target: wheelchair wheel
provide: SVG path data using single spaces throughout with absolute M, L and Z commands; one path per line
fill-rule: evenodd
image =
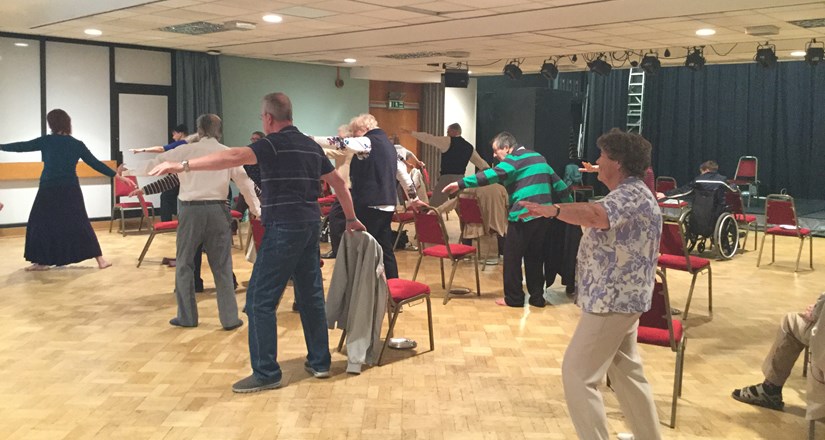
M 321 222 L 320 231 L 320 242 L 330 242 L 330 230 L 329 217 L 325 216 Z
M 722 259 L 731 259 L 737 253 L 739 246 L 739 228 L 734 216 L 729 213 L 725 213 L 718 218 L 714 232 L 714 240 L 716 247 L 718 253 Z
M 690 223 L 692 215 L 692 212 L 689 208 L 680 215 L 679 220 L 680 224 L 684 225 L 685 237 L 685 242 L 688 253 L 692 252 L 696 246 L 698 241 L 699 241 L 697 236 L 691 232 Z

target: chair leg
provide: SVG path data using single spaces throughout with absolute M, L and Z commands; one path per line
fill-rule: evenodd
M 813 253 L 812 247 L 813 241 L 813 236 L 811 235 L 808 236 L 809 242 L 809 259 L 810 269 L 813 269 L 813 263 L 812 259 Z
M 434 336 L 433 327 L 432 312 L 431 301 L 429 296 L 427 296 L 426 299 L 428 318 L 429 342 L 430 340 L 430 351 L 434 351 Z
M 815 420 L 811 420 L 809 421 L 808 438 L 810 440 L 815 440 L 815 425 L 816 421 Z
M 760 265 L 762 253 L 764 251 L 765 239 L 767 238 L 767 234 L 764 234 L 763 232 L 763 237 L 758 256 L 757 265 L 758 268 Z
M 480 282 L 479 267 L 478 255 L 474 260 L 475 274 L 476 278 L 477 296 L 481 297 L 480 290 Z
M 123 209 L 120 209 L 120 216 L 121 230 L 122 236 L 126 237 L 125 222 L 125 214 Z
M 392 318 L 390 322 L 388 331 L 377 362 L 377 365 L 380 366 L 382 361 L 383 355 L 389 343 L 391 335 L 399 315 L 399 310 L 393 310 Z
M 423 257 L 423 254 L 419 253 L 419 258 L 416 264 L 416 265 L 412 279 L 414 281 L 416 280 Z
M 801 253 L 803 249 L 805 240 L 803 236 L 800 240 L 796 264 L 795 272 L 799 272 L 799 264 L 801 257 Z
M 441 278 L 442 284 L 442 288 L 446 288 L 445 283 L 445 279 L 444 268 L 443 259 L 439 259 L 440 263 Z
M 807 372 L 808 366 L 810 359 L 810 348 L 806 347 L 804 351 L 803 370 L 802 375 L 803 379 L 807 377 Z
M 446 287 L 446 294 L 443 303 L 445 306 L 451 298 L 451 292 L 454 276 L 458 266 L 458 260 L 452 261 L 452 267 L 450 276 L 449 281 Z
M 142 231 L 142 225 L 143 227 L 145 217 L 144 216 L 142 210 L 141 212 L 141 216 L 139 226 L 138 232 Z
M 693 274 L 693 278 L 692 279 L 688 297 L 687 300 L 684 312 L 683 313 L 683 320 L 687 320 L 688 318 L 688 311 L 690 306 L 695 285 L 698 274 L 698 272 Z
M 394 241 L 393 249 L 396 249 L 401 236 L 401 232 L 402 232 L 405 225 L 406 224 L 402 221 L 399 225 L 396 236 L 395 243 Z
M 114 218 L 116 209 L 113 207 L 110 219 L 110 224 L 109 233 L 111 233 L 113 229 Z
M 138 269 L 140 267 L 145 256 L 155 236 L 155 234 L 154 229 L 150 234 L 150 235 L 139 257 L 139 259 L 137 265 Z
M 772 265 L 775 261 L 775 241 L 776 235 L 772 235 L 772 258 L 771 263 Z
M 712 267 L 708 266 L 708 307 L 709 315 L 712 316 Z
M 341 352 L 343 347 L 344 342 L 346 337 L 346 329 L 343 329 L 342 334 L 339 341 L 337 348 L 337 352 Z
M 753 224 L 754 230 L 754 238 L 753 242 L 754 246 L 754 250 L 758 249 L 757 248 L 758 234 L 758 224 L 756 223 Z

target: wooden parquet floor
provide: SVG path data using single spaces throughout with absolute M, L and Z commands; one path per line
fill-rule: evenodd
M 198 329 L 172 328 L 166 322 L 174 315 L 173 270 L 160 265 L 161 257 L 174 255 L 174 236 L 158 236 L 142 268 L 135 269 L 136 258 L 147 237 L 139 235 L 125 237 L 100 231 L 101 246 L 115 266 L 100 272 L 92 261 L 43 273 L 24 273 L 23 238 L 0 238 L 0 427 L 1 439 L 401 439 L 575 439 L 564 401 L 560 372 L 563 354 L 580 312 L 569 302 L 543 308 L 510 309 L 496 306 L 493 300 L 502 295 L 500 265 L 482 272 L 482 297 L 458 297 L 443 307 L 437 261 L 425 259 L 422 279 L 433 288 L 436 350 L 427 352 L 425 308 L 421 304 L 404 310 L 396 334 L 418 340 L 420 352 L 391 350 L 385 366 L 368 368 L 359 377 L 345 374 L 345 355 L 333 352 L 332 379 L 316 380 L 303 371 L 305 348 L 298 315 L 290 311 L 292 292 L 288 290 L 278 316 L 279 356 L 284 372 L 284 388 L 250 395 L 233 394 L 229 385 L 248 374 L 247 326 L 231 333 L 220 330 L 213 290 L 198 296 L 201 320 Z M 687 329 L 689 337 L 676 430 L 661 426 L 666 439 L 805 439 L 804 394 L 801 361 L 785 388 L 786 411 L 776 412 L 742 404 L 729 398 L 732 389 L 762 380 L 760 366 L 784 312 L 804 309 L 823 290 L 825 242 L 815 238 L 814 271 L 793 272 L 796 240 L 779 238 L 776 264 L 756 269 L 756 252 L 749 251 L 726 262 L 714 262 L 714 315 L 707 315 L 706 274 L 699 277 Z M 675 355 L 666 348 L 642 347 L 647 375 L 653 385 L 661 420 L 669 419 Z M 683 307 L 689 283 L 688 275 L 674 272 L 669 278 L 674 307 Z M 615 397 L 606 389 L 605 400 L 613 431 L 627 431 Z M 397 252 L 402 277 L 411 277 L 417 252 Z M 235 250 L 235 270 L 240 281 L 248 279 L 252 266 Z M 458 271 L 456 285 L 473 286 L 473 270 L 466 262 Z M 337 343 L 340 331 L 330 332 L 331 347 Z M 325 283 L 330 279 L 333 264 L 324 267 Z M 563 286 L 555 286 L 556 297 L 563 298 Z M 245 300 L 242 288 L 238 293 L 239 304 Z M 206 271 L 207 288 L 213 285 Z

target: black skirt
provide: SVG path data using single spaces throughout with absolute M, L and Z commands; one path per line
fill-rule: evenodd
M 35 264 L 60 266 L 79 262 L 102 255 L 100 246 L 87 214 L 82 192 L 78 183 L 71 183 L 60 186 L 39 187 L 27 224 L 25 250 L 24 258 Z

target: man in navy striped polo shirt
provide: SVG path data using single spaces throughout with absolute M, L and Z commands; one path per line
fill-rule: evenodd
M 342 177 L 333 167 L 318 144 L 292 125 L 292 106 L 288 97 L 280 92 L 264 96 L 261 117 L 266 137 L 247 147 L 239 147 L 195 159 L 186 164 L 166 163 L 155 169 L 152 174 L 229 168 L 234 166 L 259 164 L 261 173 L 262 194 L 261 201 L 262 221 L 266 228 L 247 291 L 246 312 L 249 318 L 249 347 L 253 374 L 235 383 L 232 388 L 236 393 L 248 393 L 281 387 L 282 372 L 277 360 L 277 326 L 275 311 L 288 280 L 294 279 L 296 297 L 308 351 L 305 370 L 317 378 L 329 378 L 330 360 L 327 324 L 319 255 L 320 210 L 317 201 L 320 178 L 334 188 L 347 220 L 347 230 L 366 230 L 356 217 L 350 193 Z

